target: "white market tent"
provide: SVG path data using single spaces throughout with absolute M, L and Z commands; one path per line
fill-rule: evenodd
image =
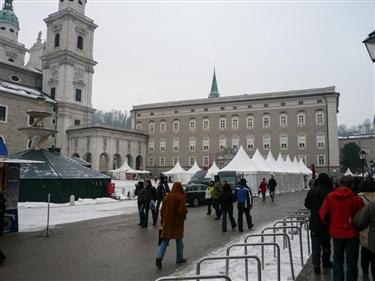
M 288 154 L 285 161 L 285 163 L 291 173 L 299 174 L 303 174 L 302 173 L 299 168 L 298 170 L 294 165 L 289 156 Z
M 257 172 L 261 170 L 255 163 L 256 162 L 252 161 L 245 151 L 242 146 L 241 146 L 237 153 L 234 157 L 225 167 L 220 170 L 223 171 L 235 171 L 241 173 L 253 173 Z
M 144 170 L 136 170 L 130 167 L 128 164 L 128 163 L 126 159 L 123 164 L 120 168 L 112 170 L 107 171 L 110 172 L 113 174 L 114 178 L 119 179 L 126 180 L 126 174 L 148 174 L 151 172 Z
M 211 166 L 208 170 L 206 174 L 205 178 L 211 178 L 216 175 L 217 175 L 217 174 L 220 170 L 217 165 L 215 161 L 214 160 Z
M 305 171 L 307 175 L 312 175 L 312 171 L 306 166 L 302 159 L 302 157 L 299 161 L 299 164 L 301 168 Z
M 254 154 L 252 158 L 251 158 L 255 163 L 261 170 L 263 172 L 269 173 L 273 173 L 276 171 L 268 164 L 269 163 L 265 161 L 263 157 L 260 153 L 258 149 L 257 149 Z
M 283 174 L 287 172 L 275 159 L 271 151 L 270 150 L 267 156 L 266 161 L 268 165 L 268 166 L 272 167 L 275 172 Z
M 200 167 L 199 169 L 199 167 L 196 161 L 195 160 L 194 164 L 186 173 L 193 175 L 197 172 L 202 170 L 201 169 Z
M 344 174 L 344 176 L 354 176 L 354 175 L 351 171 L 349 167 Z
M 167 175 L 173 176 L 173 180 L 175 181 L 179 181 L 182 183 L 187 183 L 190 179 L 192 176 L 191 174 L 187 173 L 187 171 L 183 169 L 178 161 L 174 167 L 170 170 L 162 173 L 162 174 Z
M 296 156 L 295 156 L 292 163 L 295 169 L 301 172 L 301 173 L 306 175 L 307 174 L 305 170 L 300 167 L 302 166 L 300 166 Z

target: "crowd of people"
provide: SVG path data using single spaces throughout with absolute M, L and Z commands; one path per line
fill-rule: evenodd
M 314 267 L 314 271 L 319 274 L 321 271 L 321 266 L 324 268 L 333 268 L 333 272 L 332 276 L 334 281 L 356 281 L 358 278 L 358 261 L 360 256 L 360 262 L 363 274 L 368 275 L 370 266 L 373 281 L 375 277 L 375 182 L 371 177 L 367 177 L 361 181 L 353 183 L 353 179 L 349 176 L 343 176 L 337 185 L 326 173 L 321 173 L 310 186 L 310 190 L 307 195 L 305 201 L 305 207 L 311 210 L 310 221 L 310 226 L 312 242 L 312 260 Z M 333 245 L 333 263 L 331 260 L 331 241 Z

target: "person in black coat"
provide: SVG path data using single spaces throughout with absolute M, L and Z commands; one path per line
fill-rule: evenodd
M 0 188 L 0 236 L 2 236 L 3 235 L 4 219 L 6 208 L 6 200 Z M 0 249 L 0 266 L 4 261 L 6 257 Z
M 271 199 L 272 203 L 274 200 L 275 193 L 275 189 L 277 185 L 277 184 L 276 180 L 275 180 L 273 175 L 271 175 L 271 177 L 268 182 L 269 192 Z
M 142 181 L 140 181 L 135 185 L 136 187 L 134 194 L 137 196 L 137 204 L 139 215 L 140 221 L 138 225 L 142 225 L 142 197 L 140 195 L 141 191 L 144 187 L 144 185 Z
M 310 216 L 309 227 L 311 231 L 312 249 L 312 258 L 314 267 L 314 271 L 317 273 L 321 272 L 320 266 L 321 262 L 321 258 L 320 256 L 322 251 L 322 258 L 323 268 L 332 268 L 332 263 L 330 260 L 331 251 L 331 247 L 330 242 L 331 238 L 329 234 L 329 226 L 323 223 L 320 218 L 319 214 L 319 210 L 325 198 L 332 190 L 332 183 L 328 175 L 324 173 L 320 173 L 318 177 L 315 181 L 314 186 L 308 193 L 305 200 L 305 207 L 309 209 L 311 213 Z
M 227 223 L 226 219 L 228 214 L 233 231 L 237 226 L 237 225 L 234 219 L 233 214 L 233 202 L 235 202 L 236 198 L 232 191 L 232 190 L 230 186 L 226 181 L 223 186 L 223 191 L 220 196 L 220 200 L 222 217 L 222 231 L 225 232 L 227 231 Z
M 161 177 L 160 178 L 159 183 L 157 187 L 157 201 L 156 208 L 155 210 L 153 220 L 154 218 L 154 223 L 156 224 L 158 219 L 159 211 L 161 203 L 166 195 L 170 192 L 170 189 L 168 184 L 163 176 Z
M 146 228 L 148 224 L 148 216 L 150 209 L 151 211 L 153 219 L 154 218 L 154 214 L 156 206 L 155 207 L 155 202 L 157 198 L 157 193 L 156 189 L 152 184 L 150 180 L 149 179 L 145 181 L 145 186 L 141 191 L 140 189 L 139 195 L 142 202 L 141 212 L 142 214 L 142 228 Z M 154 225 L 156 224 L 155 220 L 154 219 L 153 226 Z

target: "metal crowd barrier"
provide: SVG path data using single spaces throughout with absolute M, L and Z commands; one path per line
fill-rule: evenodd
M 289 259 L 291 271 L 292 280 L 295 280 L 295 277 L 293 259 L 291 246 L 290 237 L 285 233 L 273 233 L 269 234 L 255 234 L 249 235 L 245 238 L 244 242 L 247 243 L 249 238 L 256 237 L 261 237 L 261 241 L 263 244 L 264 240 L 264 237 L 273 237 L 273 240 L 275 244 L 276 242 L 276 236 L 283 236 L 287 241 L 288 246 L 287 246 L 289 254 Z M 262 247 L 261 259 L 262 265 L 263 270 L 264 268 L 264 247 Z M 274 247 L 274 257 L 276 257 L 276 247 Z M 245 255 L 247 255 L 247 247 L 245 247 Z M 247 267 L 247 262 L 246 265 Z
M 258 281 L 260 281 L 262 280 L 261 275 L 261 264 L 260 260 L 258 256 L 254 256 L 248 255 L 250 256 L 227 256 L 209 257 L 203 258 L 197 263 L 196 270 L 196 275 L 199 275 L 201 270 L 201 265 L 204 261 L 213 260 L 226 260 L 245 259 L 253 259 L 256 261 L 257 265 L 257 277 Z M 228 271 L 230 270 L 226 268 L 226 274 L 228 277 Z M 248 272 L 245 273 L 248 275 Z M 200 280 L 198 279 L 197 279 L 198 281 Z
M 299 223 L 300 225 L 304 225 L 306 230 L 306 236 L 308 247 L 308 253 L 309 255 L 311 251 L 310 246 L 310 241 L 309 228 L 308 221 L 304 220 L 300 220 L 296 221 L 295 220 L 292 220 L 288 221 L 279 221 L 274 223 L 274 227 L 278 225 L 279 224 L 283 224 L 284 227 L 286 225 L 284 224 L 289 224 L 294 225 L 294 223 Z M 293 238 L 293 230 L 292 232 L 292 240 Z
M 199 276 L 190 276 L 186 277 L 182 276 L 175 276 L 161 277 L 157 279 L 156 280 L 156 281 L 160 281 L 181 280 L 193 280 L 206 279 L 204 280 L 213 279 L 222 279 L 227 281 L 231 281 L 233 280 L 229 277 L 225 275 L 201 275 Z
M 268 243 L 242 243 L 234 244 L 230 245 L 227 249 L 226 254 L 228 257 L 230 254 L 230 250 L 234 247 L 243 247 L 246 249 L 250 246 L 262 246 L 262 248 L 265 246 L 272 246 L 276 247 L 277 251 L 277 280 L 280 281 L 281 281 L 281 276 L 280 271 L 281 273 L 280 264 L 280 246 L 276 243 L 270 242 L 266 242 Z M 248 281 L 248 271 L 246 267 L 247 263 L 247 258 L 245 262 L 245 266 L 246 272 L 245 271 L 246 281 Z M 228 274 L 229 263 L 227 261 L 226 266 L 226 274 Z M 264 263 L 262 263 L 262 267 L 264 270 Z
M 284 231 L 288 229 L 298 229 L 299 240 L 300 246 L 301 264 L 302 267 L 304 264 L 303 253 L 302 236 L 302 231 L 301 227 L 297 226 L 282 226 L 280 227 L 268 227 L 262 230 L 262 235 L 265 231 L 269 230 L 273 230 L 274 232 L 277 230 L 284 230 Z

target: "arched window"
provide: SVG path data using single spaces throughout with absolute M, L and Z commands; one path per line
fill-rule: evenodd
M 83 50 L 83 37 L 82 36 L 78 36 L 77 41 L 77 48 L 81 50 Z
M 59 47 L 60 45 L 60 34 L 58 33 L 56 33 L 54 41 L 54 47 Z

